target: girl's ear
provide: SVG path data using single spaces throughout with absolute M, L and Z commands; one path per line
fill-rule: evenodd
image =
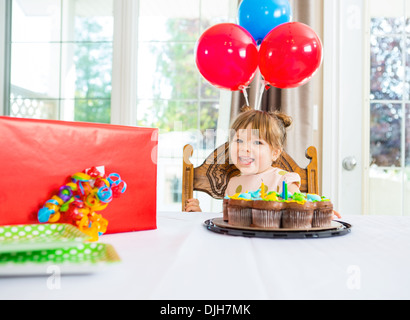
M 282 152 L 282 150 L 278 148 L 276 148 L 272 150 L 272 160 L 273 162 L 277 161 L 277 160 L 280 156 Z

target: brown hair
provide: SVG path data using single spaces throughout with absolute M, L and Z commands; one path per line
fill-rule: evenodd
M 292 118 L 278 111 L 270 112 L 261 111 L 252 109 L 251 107 L 246 106 L 241 109 L 241 112 L 231 125 L 231 134 L 230 138 L 231 140 L 238 130 L 245 129 L 250 125 L 252 125 L 252 129 L 258 129 L 260 138 L 266 141 L 273 149 L 277 148 L 283 150 L 287 135 L 286 130 L 292 123 Z

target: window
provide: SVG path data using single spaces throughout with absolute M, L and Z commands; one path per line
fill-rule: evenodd
M 114 31 L 115 19 L 123 20 L 125 14 L 130 15 L 132 21 L 138 21 L 136 31 L 130 35 L 137 40 L 138 49 L 132 61 L 137 61 L 135 81 L 132 85 L 136 93 L 136 104 L 115 106 L 114 114 L 118 108 L 136 108 L 130 124 L 160 128 L 158 174 L 158 210 L 181 210 L 182 147 L 189 142 L 196 149 L 192 161 L 196 165 L 210 153 L 223 138 L 216 136 L 217 129 L 226 129 L 229 124 L 230 94 L 214 88 L 202 78 L 196 68 L 194 53 L 196 41 L 204 30 L 214 24 L 229 21 L 233 22 L 237 13 L 237 0 L 125 0 L 121 2 L 136 1 L 138 10 L 127 14 L 115 0 L 7 0 L 9 5 L 10 28 L 9 55 L 10 60 L 9 83 L 5 83 L 7 105 L 5 113 L 17 117 L 112 123 L 112 88 L 119 88 L 121 83 L 113 78 L 113 70 L 120 70 L 117 59 L 113 59 L 117 37 L 124 38 L 123 34 Z M 202 210 L 219 210 L 220 203 L 214 208 L 210 198 L 202 194 Z
M 397 215 L 410 214 L 410 98 L 409 94 L 410 72 L 410 0 L 393 0 L 387 7 L 385 1 L 373 0 L 369 1 L 370 9 L 370 109 L 370 195 L 370 212 L 374 214 L 392 212 Z
M 182 179 L 181 163 L 183 146 L 189 142 L 196 151 L 193 161 L 195 164 L 195 159 L 202 160 L 216 147 L 215 134 L 208 134 L 218 129 L 219 113 L 221 108 L 220 99 L 220 91 L 207 83 L 198 72 L 195 63 L 195 48 L 196 42 L 204 30 L 214 24 L 228 21 L 231 1 L 202 0 L 179 0 L 175 1 L 159 0 L 140 0 L 139 13 L 137 103 L 137 125 L 160 127 L 159 148 L 159 165 L 162 179 L 158 181 L 158 205 L 165 210 L 173 206 L 176 210 L 180 210 L 181 184 L 176 182 Z M 210 210 L 210 207 L 201 200 L 203 210 Z M 169 192 L 173 194 L 163 194 Z
M 113 26 L 113 0 L 89 0 L 85 1 L 65 0 L 48 0 L 42 1 L 12 0 L 11 50 L 10 99 L 8 109 L 10 116 L 97 122 L 110 123 L 111 76 L 112 60 Z

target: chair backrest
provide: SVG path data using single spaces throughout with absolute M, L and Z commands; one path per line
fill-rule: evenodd
M 193 147 L 189 144 L 184 147 L 183 154 L 182 200 L 182 211 L 184 211 L 186 201 L 193 197 L 193 190 L 205 192 L 215 199 L 223 199 L 225 195 L 225 191 L 231 178 L 240 174 L 239 170 L 232 164 L 229 163 L 229 144 L 228 142 L 213 151 L 199 167 L 194 168 L 193 164 L 189 161 L 193 153 Z M 306 151 L 305 156 L 311 161 L 306 168 L 302 168 L 284 151 L 279 158 L 272 166 L 281 168 L 286 171 L 299 173 L 301 180 L 300 191 L 306 193 L 319 194 L 318 188 L 317 151 L 315 147 L 311 146 Z

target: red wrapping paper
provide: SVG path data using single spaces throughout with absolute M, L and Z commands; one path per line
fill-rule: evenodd
M 68 180 L 73 174 L 95 166 L 105 166 L 105 174 L 118 173 L 128 186 L 126 192 L 111 202 L 105 210 L 100 212 L 109 223 L 106 234 L 156 229 L 157 145 L 159 129 L 75 122 L 24 119 L 5 117 L 0 117 L 0 225 L 9 225 L 38 223 L 37 216 L 38 211 Z

